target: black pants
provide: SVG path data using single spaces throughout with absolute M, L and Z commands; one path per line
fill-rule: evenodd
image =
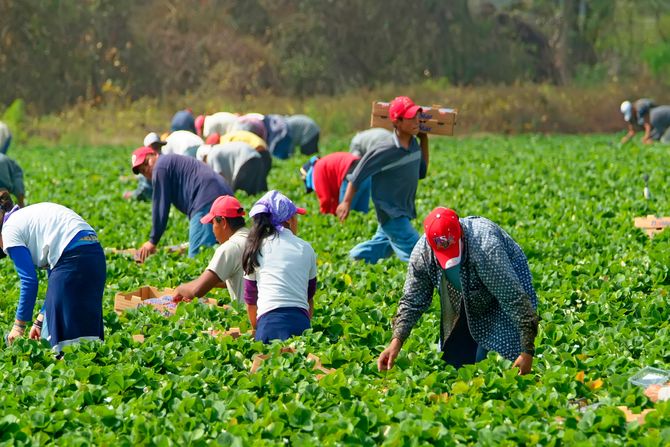
M 244 191 L 248 194 L 251 195 L 266 191 L 268 190 L 267 179 L 267 174 L 265 162 L 262 158 L 253 158 L 244 163 L 237 174 L 232 183 L 232 187 L 235 191 L 240 190 Z
M 465 306 L 461 302 L 461 311 L 455 327 L 449 337 L 444 344 L 442 359 L 457 369 L 466 364 L 473 364 L 484 359 L 487 355 L 487 351 L 479 346 L 472 336 L 470 332 L 465 311 Z
M 316 135 L 307 142 L 300 146 L 301 153 L 305 155 L 310 155 L 318 153 L 318 146 L 319 138 L 320 134 L 318 132 Z

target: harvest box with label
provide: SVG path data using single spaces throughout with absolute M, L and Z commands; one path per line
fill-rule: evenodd
M 453 135 L 454 127 L 456 123 L 457 113 L 457 109 L 449 108 L 434 105 L 430 107 L 422 106 L 422 111 L 419 118 L 421 131 L 427 133 L 435 135 Z M 371 123 L 371 127 L 379 127 L 393 130 L 393 124 L 389 117 L 388 111 L 390 104 L 387 102 L 376 101 L 372 103 Z
M 166 296 L 172 296 L 175 290 L 170 288 L 160 289 L 150 286 L 144 286 L 134 291 L 128 292 L 118 292 L 115 297 L 114 309 L 117 313 L 136 308 L 143 304 L 146 300 L 160 298 Z M 199 301 L 203 304 L 218 306 L 217 300 L 210 298 L 200 298 Z M 152 305 L 159 310 L 166 310 L 171 312 L 174 310 L 162 305 Z M 230 309 L 231 307 L 227 305 L 219 306 L 225 309 Z

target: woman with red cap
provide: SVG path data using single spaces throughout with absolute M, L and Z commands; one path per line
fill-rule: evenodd
M 472 364 L 485 358 L 488 351 L 495 351 L 512 361 L 522 375 L 530 372 L 535 349 L 534 341 L 537 334 L 538 318 L 536 312 L 537 300 L 527 259 L 519 245 L 500 227 L 486 218 L 473 216 L 460 219 L 452 209 L 438 207 L 432 211 L 424 221 L 425 235 L 420 238 L 411 254 L 404 289 L 393 324 L 393 337 L 391 343 L 381 354 L 378 360 L 378 368 L 384 371 L 392 367 L 402 345 L 421 316 L 431 305 L 434 290 L 438 290 L 441 307 L 440 344 L 444 360 L 457 368 L 465 364 Z

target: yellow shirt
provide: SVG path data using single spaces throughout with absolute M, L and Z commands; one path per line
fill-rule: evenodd
M 249 145 L 258 151 L 260 146 L 261 150 L 267 150 L 267 144 L 262 138 L 251 132 L 243 130 L 239 130 L 227 133 L 221 137 L 220 144 L 231 142 L 241 142 L 245 143 Z

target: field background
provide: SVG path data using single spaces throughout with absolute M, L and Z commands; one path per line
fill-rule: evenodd
M 117 316 L 113 311 L 113 294 L 146 285 L 173 286 L 196 276 L 206 265 L 213 251 L 208 249 L 194 259 L 161 252 L 141 266 L 120 255 L 108 255 L 108 277 L 104 303 L 106 339 L 102 346 L 85 344 L 71 349 L 64 362 L 55 361 L 47 347 L 25 339 L 0 351 L 0 440 L 8 443 L 111 444 L 200 445 L 213 440 L 226 444 L 278 444 L 387 443 L 391 445 L 479 443 L 483 445 L 557 445 L 561 444 L 658 445 L 670 443 L 670 403 L 653 404 L 626 379 L 647 364 L 667 368 L 670 361 L 670 308 L 668 304 L 668 234 L 651 239 L 632 226 L 633 216 L 668 213 L 665 146 L 617 145 L 619 135 L 498 137 L 432 138 L 429 176 L 418 185 L 416 227 L 435 205 L 451 206 L 462 215 L 483 215 L 500 224 L 520 243 L 528 257 L 539 298 L 540 327 L 533 375 L 516 377 L 508 362 L 491 353 L 487 360 L 457 371 L 441 362 L 436 351 L 437 299 L 404 346 L 396 367 L 388 374 L 377 373 L 375 360 L 390 338 L 390 323 L 402 290 L 406 266 L 393 257 L 371 267 L 346 260 L 348 249 L 374 234 L 375 214 L 353 214 L 343 226 L 332 216 L 319 215 L 315 195 L 305 195 L 297 172 L 305 157 L 275 162 L 268 182 L 311 211 L 300 219 L 299 235 L 311 243 L 319 256 L 319 284 L 312 333 L 285 343 L 296 348 L 297 354 L 279 354 L 280 343 L 265 347 L 248 337 L 215 339 L 201 332 L 206 329 L 249 328 L 243 308 L 226 311 L 191 304 L 181 307 L 176 316 L 167 319 L 148 309 Z M 96 228 L 104 247 L 137 247 L 149 236 L 150 204 L 123 201 L 121 191 L 134 187 L 134 181 L 124 183 L 119 177 L 130 175 L 128 146 L 46 147 L 29 145 L 9 150 L 25 169 L 28 202 L 54 201 L 75 209 Z M 0 263 L 0 325 L 9 330 L 18 298 L 18 280 L 10 261 Z M 184 242 L 187 235 L 187 219 L 173 210 L 162 245 Z M 616 406 L 624 404 L 636 410 L 655 408 L 645 425 L 628 424 Z M 318 379 L 306 354 L 313 353 L 337 372 Z M 350 136 L 324 139 L 324 152 L 346 149 Z M 248 373 L 254 353 L 272 354 L 256 374 Z M 604 404 L 583 414 L 572 403 L 577 399 Z M 643 173 L 650 174 L 651 201 L 643 200 Z M 145 334 L 144 344 L 131 341 L 134 334 Z M 255 199 L 239 195 L 246 208 Z M 43 299 L 46 277 L 42 277 L 39 300 Z M 226 300 L 225 290 L 211 295 Z

